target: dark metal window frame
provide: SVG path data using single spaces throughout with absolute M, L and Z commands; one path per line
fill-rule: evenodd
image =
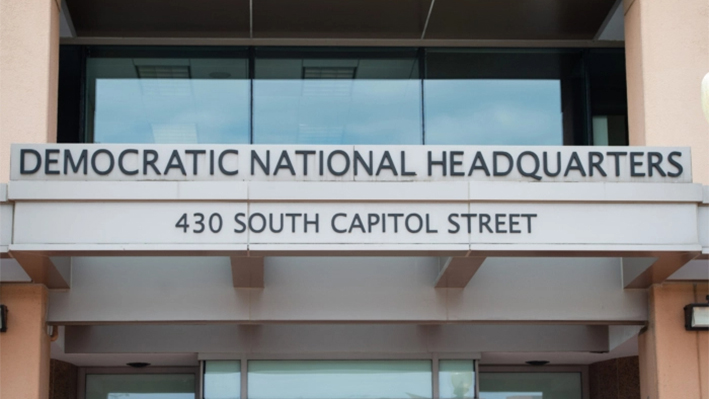
M 57 141 L 61 143 L 87 143 L 94 142 L 87 127 L 86 103 L 87 95 L 86 71 L 87 57 L 123 57 L 182 58 L 192 56 L 215 58 L 247 58 L 247 77 L 250 81 L 250 112 L 249 135 L 250 144 L 254 142 L 254 113 L 253 88 L 255 61 L 257 57 L 269 58 L 291 56 L 304 56 L 322 58 L 346 58 L 354 56 L 361 58 L 368 58 L 412 56 L 417 59 L 419 67 L 418 78 L 421 82 L 421 143 L 426 145 L 425 106 L 424 83 L 428 77 L 427 61 L 429 52 L 439 52 L 443 51 L 458 52 L 472 51 L 477 52 L 494 51 L 502 54 L 519 53 L 535 53 L 574 54 L 579 55 L 583 85 L 580 95 L 575 96 L 581 103 L 583 110 L 579 116 L 583 119 L 569 131 L 565 128 L 563 140 L 564 145 L 593 145 L 591 80 L 587 65 L 589 55 L 601 53 L 622 53 L 624 49 L 562 48 L 539 48 L 533 49 L 515 48 L 488 49 L 484 48 L 410 47 L 302 47 L 184 46 L 100 46 L 62 45 L 60 52 L 59 100 Z M 627 97 L 626 97 L 624 114 L 626 121 L 625 144 L 628 144 L 627 119 Z

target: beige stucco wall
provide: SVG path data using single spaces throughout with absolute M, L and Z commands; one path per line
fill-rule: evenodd
M 48 296 L 48 290 L 43 285 L 33 284 L 2 284 L 0 288 L 0 301 L 8 307 L 7 331 L 0 334 L 0 399 L 47 399 L 49 392 L 49 370 L 50 342 L 46 326 L 46 319 Z
M 669 146 L 690 146 L 692 150 L 694 182 L 709 184 L 709 125 L 703 115 L 701 104 L 701 80 L 709 70 L 709 0 L 624 0 L 630 141 L 630 145 Z
M 639 335 L 639 349 L 641 388 L 641 399 L 709 399 L 709 331 L 685 331 L 683 306 L 692 303 L 702 303 L 709 292 L 709 284 L 677 283 L 667 283 L 654 286 L 649 290 L 649 318 L 647 330 Z
M 0 182 L 6 182 L 9 178 L 9 156 L 11 143 L 40 143 L 56 141 L 59 34 L 59 0 L 0 0 Z

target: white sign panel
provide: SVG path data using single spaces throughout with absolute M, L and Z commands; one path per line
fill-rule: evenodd
M 434 249 L 440 244 L 460 244 L 467 245 L 492 244 L 602 245 L 609 249 L 643 245 L 685 245 L 698 243 L 696 224 L 696 204 L 625 204 L 611 203 L 579 204 L 522 203 L 304 203 L 182 202 L 17 202 L 15 210 L 15 224 L 14 245 L 57 245 L 68 250 L 96 244 L 111 245 L 170 245 L 176 251 L 186 244 L 213 245 L 231 245 L 274 244 L 285 250 L 296 249 L 304 245 L 359 244 L 363 245 L 402 244 L 417 244 L 420 250 Z
M 691 161 L 689 148 L 615 147 L 582 147 L 560 146 L 555 147 L 469 146 L 357 146 L 178 145 L 109 145 L 99 144 L 71 145 L 48 144 L 44 145 L 12 145 L 11 180 L 176 181 L 209 180 L 230 181 L 467 181 L 592 182 L 691 182 Z

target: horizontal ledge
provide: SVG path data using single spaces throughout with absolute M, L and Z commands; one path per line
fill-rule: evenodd
M 394 46 L 431 47 L 512 47 L 541 48 L 553 47 L 570 48 L 586 47 L 603 48 L 621 48 L 625 46 L 624 41 L 582 40 L 491 40 L 469 39 L 422 39 L 418 38 L 404 39 L 366 38 L 354 39 L 348 38 L 230 38 L 216 37 L 212 38 L 152 37 L 105 37 L 96 36 L 92 37 L 61 38 L 61 44 L 90 45 L 110 44 L 115 45 L 173 45 L 177 46 L 194 45 L 212 45 L 216 46 L 227 45 L 255 46 L 264 45 L 297 46 L 301 45 L 314 46 L 381 46 L 385 47 Z
M 450 319 L 446 318 L 436 319 L 427 318 L 423 319 L 373 319 L 369 318 L 355 319 L 254 319 L 196 319 L 192 320 L 178 319 L 165 319 L 157 320 L 153 318 L 149 320 L 134 319 L 130 320 L 71 320 L 51 319 L 47 320 L 47 325 L 76 326 L 149 325 L 172 325 L 176 324 L 191 325 L 251 325 L 255 323 L 267 325 L 271 324 L 284 325 L 304 324 L 325 325 L 369 324 L 380 325 L 412 324 L 419 325 L 478 325 L 482 324 L 509 325 L 576 325 L 599 326 L 622 325 L 643 325 L 647 324 L 647 318 L 639 318 L 612 320 L 606 319 L 591 320 L 587 319 L 518 319 L 514 320 L 506 319 Z
M 668 253 L 692 253 L 699 255 L 703 249 L 697 245 L 595 245 L 533 244 L 443 244 L 289 244 L 108 244 L 13 244 L 8 247 L 10 252 L 28 252 L 42 254 L 49 256 L 241 256 L 425 256 L 472 256 L 505 257 L 530 256 L 543 257 L 634 257 L 657 256 Z
M 224 201 L 251 202 L 425 202 L 565 202 L 612 203 L 622 202 L 637 203 L 702 203 L 705 189 L 697 183 L 552 183 L 467 181 L 417 182 L 311 182 L 307 181 L 285 182 L 238 181 L 155 181 L 151 182 L 101 181 L 11 181 L 8 190 L 8 198 L 12 201 Z

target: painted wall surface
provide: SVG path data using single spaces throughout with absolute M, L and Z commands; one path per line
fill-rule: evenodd
M 8 307 L 8 327 L 6 333 L 0 333 L 0 399 L 48 399 L 50 368 L 49 370 L 50 343 L 46 328 L 46 318 L 48 302 L 48 291 L 45 286 L 34 284 L 2 284 L 0 288 L 0 301 Z
M 625 17 L 626 63 L 627 69 L 630 145 L 675 146 L 690 146 L 692 151 L 694 182 L 709 184 L 709 126 L 703 114 L 701 103 L 701 83 L 704 76 L 709 70 L 709 0 L 682 0 L 681 5 L 675 0 L 624 0 Z
M 10 144 L 19 142 L 44 143 L 56 141 L 58 70 L 60 0 L 0 0 L 0 182 L 8 182 L 10 172 Z
M 683 306 L 692 303 L 705 302 L 705 298 L 709 291 L 709 284 L 667 283 L 662 285 L 657 285 L 650 288 L 648 330 L 639 335 L 639 351 L 642 398 L 653 399 L 678 398 L 695 399 L 709 399 L 709 331 L 685 331 Z

